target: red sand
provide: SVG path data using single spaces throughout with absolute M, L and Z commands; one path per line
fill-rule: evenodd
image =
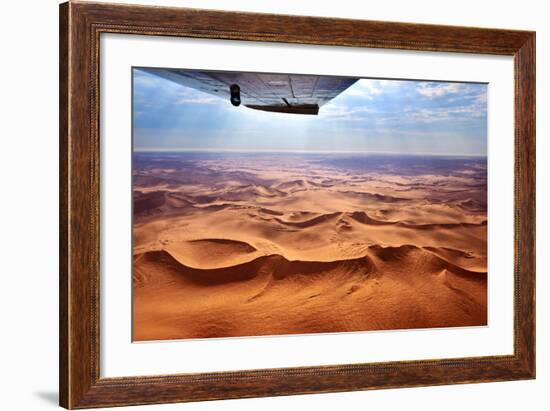
M 148 340 L 420 328 L 485 325 L 487 321 L 487 272 L 486 180 L 470 173 L 453 173 L 449 175 L 360 172 L 352 173 L 310 162 L 306 164 L 287 160 L 270 161 L 267 157 L 258 156 L 245 162 L 234 159 L 205 159 L 179 170 L 167 167 L 137 169 L 134 179 L 134 341 Z

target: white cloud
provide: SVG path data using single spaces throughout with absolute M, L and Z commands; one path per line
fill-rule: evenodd
M 371 108 L 365 107 L 351 107 L 342 105 L 334 104 L 328 104 L 325 106 L 321 107 L 319 114 L 322 118 L 339 119 L 347 119 L 352 120 L 362 118 L 366 116 L 377 112 L 376 110 Z
M 487 101 L 487 93 L 485 92 L 481 93 L 475 98 L 475 104 L 486 107 Z
M 213 96 L 205 95 L 199 96 L 183 96 L 175 100 L 174 104 L 180 105 L 189 104 L 201 104 L 218 105 L 224 101 L 221 98 Z
M 361 79 L 357 82 L 346 91 L 346 94 L 350 96 L 357 96 L 366 98 L 371 99 L 376 96 L 388 91 L 390 88 L 394 89 L 400 85 L 400 81 L 384 80 Z
M 432 123 L 451 120 L 456 121 L 469 121 L 473 118 L 478 118 L 483 116 L 486 112 L 484 109 L 475 104 L 469 105 L 454 107 L 428 108 L 421 109 L 415 108 L 409 108 L 405 110 L 405 117 L 420 123 Z
M 135 69 L 133 78 L 134 86 L 135 87 L 142 87 L 149 88 L 158 87 L 160 83 L 159 79 L 156 78 L 150 75 L 145 74 L 138 70 L 136 70 Z
M 423 83 L 418 84 L 416 91 L 420 94 L 431 99 L 444 96 L 448 94 L 455 94 L 461 91 L 461 84 L 455 83 L 441 83 L 443 84 L 435 83 Z

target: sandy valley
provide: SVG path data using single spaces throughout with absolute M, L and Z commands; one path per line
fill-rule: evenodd
M 461 157 L 300 153 L 236 153 L 189 152 L 185 153 L 135 153 L 133 179 L 134 222 L 133 231 L 133 338 L 137 341 L 149 340 L 293 334 L 486 325 L 487 321 L 487 170 L 485 157 Z

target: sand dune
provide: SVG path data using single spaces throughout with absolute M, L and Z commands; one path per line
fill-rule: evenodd
M 288 226 L 301 228 L 305 228 L 312 227 L 324 223 L 329 222 L 336 219 L 342 215 L 342 213 L 335 212 L 337 213 L 323 214 L 307 220 L 303 221 L 285 221 L 279 218 L 274 219 L 279 223 Z
M 175 210 L 192 208 L 192 203 L 185 198 L 174 193 L 163 191 L 151 191 L 153 192 L 142 193 L 134 196 L 134 215 L 137 216 L 159 214 L 167 214 Z
M 226 266 L 249 260 L 252 257 L 258 255 L 256 248 L 246 242 L 227 239 L 210 239 L 208 238 L 204 239 L 169 243 L 165 249 L 181 261 L 194 267 L 206 267 L 210 268 Z
M 279 190 L 290 190 L 301 189 L 307 186 L 309 184 L 302 180 L 293 180 L 295 181 L 291 181 L 280 183 L 275 187 Z M 310 182 L 309 185 L 311 184 Z
M 135 297 L 139 303 L 135 305 L 135 340 L 185 338 L 202 338 L 214 336 L 268 335 L 295 332 L 305 325 L 308 332 L 331 332 L 402 328 L 425 327 L 481 324 L 486 322 L 486 273 L 466 270 L 426 250 L 413 246 L 390 247 L 372 246 L 367 255 L 360 258 L 327 262 L 309 261 L 290 261 L 279 255 L 262 256 L 242 264 L 214 269 L 192 268 L 181 263 L 165 251 L 148 252 L 135 257 Z M 355 315 L 344 315 L 343 310 L 351 310 Z
M 361 211 L 358 211 L 350 213 L 350 217 L 354 220 L 363 224 L 380 225 L 388 225 L 395 224 L 394 222 L 384 221 L 377 220 L 370 217 L 367 213 Z
M 368 200 L 373 200 L 379 202 L 389 203 L 404 202 L 410 201 L 409 199 L 402 197 L 396 197 L 388 195 L 383 195 L 375 193 L 375 194 L 367 192 L 349 191 L 341 191 L 341 193 L 351 196 L 360 198 Z
M 134 240 L 133 303 L 134 340 L 147 340 L 380 330 L 487 325 L 487 250 L 486 169 L 480 159 L 437 161 L 437 168 L 432 168 L 433 159 L 418 166 L 411 159 L 393 164 L 378 159 L 368 166 L 370 160 L 279 155 L 274 162 L 269 155 L 248 156 L 230 155 L 183 158 L 158 156 L 137 158 L 134 180 Z

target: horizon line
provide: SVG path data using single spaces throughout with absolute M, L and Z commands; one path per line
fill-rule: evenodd
M 189 152 L 209 152 L 214 153 L 218 152 L 239 153 L 286 153 L 290 154 L 294 153 L 301 154 L 373 154 L 400 155 L 420 155 L 441 156 L 464 157 L 487 157 L 487 154 L 455 153 L 410 152 L 380 151 L 356 150 L 292 150 L 270 149 L 239 149 L 221 148 L 217 149 L 203 148 L 142 148 L 135 149 L 131 150 L 135 153 L 166 153 Z

